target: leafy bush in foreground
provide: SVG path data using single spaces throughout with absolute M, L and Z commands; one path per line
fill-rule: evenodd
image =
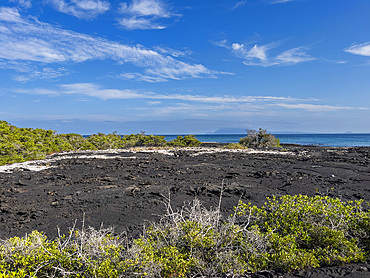
M 264 129 L 260 128 L 258 131 L 254 130 L 246 130 L 247 132 L 247 136 L 243 138 L 240 139 L 239 144 L 240 144 L 247 147 L 255 147 L 259 148 L 264 147 L 280 147 L 280 141 L 276 137 L 269 133 Z
M 46 236 L 39 232 L 35 231 L 23 238 L 14 237 L 5 241 L 0 248 L 0 277 L 88 277 L 117 277 L 121 267 L 124 263 L 121 253 L 123 249 L 123 240 L 110 234 L 111 229 L 102 229 L 98 231 L 89 227 L 88 231 L 82 230 L 80 231 L 72 229 L 68 237 L 62 236 L 54 241 L 48 240 Z
M 269 252 L 264 254 L 269 268 L 284 271 L 314 267 L 336 265 L 364 260 L 366 255 L 364 242 L 370 237 L 369 220 L 370 213 L 363 211 L 361 205 L 362 201 L 348 202 L 343 202 L 339 199 L 319 196 L 311 197 L 302 195 L 294 196 L 287 195 L 279 198 L 268 199 L 264 206 L 260 208 L 242 203 L 238 205 L 237 215 L 247 218 L 250 225 L 255 226 L 260 232 L 268 237 Z
M 68 236 L 61 236 L 53 241 L 48 240 L 43 234 L 36 231 L 23 238 L 16 237 L 3 241 L 0 247 L 0 277 L 213 277 L 222 275 L 236 277 L 267 269 L 283 272 L 288 272 L 293 270 L 363 261 L 369 256 L 370 221 L 370 213 L 362 210 L 361 201 L 343 202 L 338 199 L 323 197 L 311 197 L 301 195 L 267 199 L 267 203 L 260 208 L 239 202 L 233 215 L 226 220 L 221 219 L 220 208 L 205 209 L 197 199 L 175 212 L 168 203 L 167 212 L 159 223 L 154 224 L 144 231 L 142 236 L 125 245 L 125 240 L 111 235 L 113 231 L 102 229 L 98 231 L 91 228 L 79 230 L 72 229 Z

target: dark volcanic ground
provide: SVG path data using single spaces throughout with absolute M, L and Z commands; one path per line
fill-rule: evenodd
M 138 236 L 146 220 L 154 221 L 166 211 L 163 202 L 170 196 L 172 208 L 183 206 L 184 202 L 199 198 L 206 207 L 218 205 L 222 184 L 224 189 L 221 207 L 224 215 L 229 215 L 239 199 L 260 206 L 265 200 L 266 196 L 291 194 L 306 194 L 311 196 L 318 194 L 340 197 L 344 200 L 363 199 L 370 202 L 370 148 L 332 148 L 287 146 L 287 150 L 293 151 L 293 155 L 285 154 L 216 153 L 195 155 L 193 151 L 177 150 L 173 156 L 163 154 L 139 152 L 137 153 L 123 152 L 111 154 L 114 158 L 108 159 L 86 158 L 75 158 L 60 160 L 50 164 L 55 167 L 37 172 L 17 170 L 11 173 L 0 173 L 0 237 L 21 236 L 36 229 L 45 232 L 49 237 L 57 236 L 57 226 L 65 234 L 77 219 L 77 228 L 81 228 L 81 220 L 85 218 L 85 226 L 89 225 L 98 228 L 103 222 L 105 227 L 114 226 L 117 233 L 126 231 L 132 236 Z M 370 272 L 364 271 L 369 265 L 352 265 L 350 270 L 327 269 L 305 273 L 303 277 L 370 277 Z

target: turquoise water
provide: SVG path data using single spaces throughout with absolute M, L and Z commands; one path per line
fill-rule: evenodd
M 279 137 L 281 143 L 291 144 L 310 145 L 340 147 L 367 146 L 370 146 L 370 134 L 274 134 L 278 139 Z M 196 135 L 196 138 L 202 142 L 232 143 L 237 143 L 239 139 L 246 136 L 246 134 L 211 134 L 209 135 Z M 164 135 L 166 140 L 170 141 L 176 138 L 176 135 Z

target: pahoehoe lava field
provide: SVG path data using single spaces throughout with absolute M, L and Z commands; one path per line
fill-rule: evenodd
M 138 150 L 134 152 L 125 151 L 105 152 L 105 159 L 97 157 L 93 151 L 69 153 L 67 158 L 62 158 L 67 154 L 55 154 L 50 158 L 59 158 L 47 163 L 46 168 L 40 171 L 34 171 L 18 168 L 11 171 L 0 173 L 0 238 L 22 236 L 34 230 L 42 231 L 51 238 L 57 236 L 58 226 L 64 234 L 76 221 L 76 228 L 81 227 L 84 218 L 84 226 L 103 227 L 114 226 L 117 233 L 126 232 L 133 237 L 138 236 L 148 221 L 157 221 L 165 211 L 164 202 L 170 201 L 174 209 L 180 207 L 186 202 L 198 197 L 206 207 L 218 206 L 220 194 L 223 189 L 221 211 L 226 216 L 232 213 L 239 200 L 261 206 L 269 196 L 275 196 L 303 194 L 313 196 L 318 194 L 339 197 L 344 201 L 363 199 L 370 202 L 370 147 L 348 148 L 335 148 L 286 145 L 287 152 L 277 153 L 262 152 L 258 153 L 233 151 L 213 152 L 211 147 L 207 153 L 196 149 L 189 150 L 175 149 L 168 153 L 150 152 Z M 370 277 L 365 263 L 334 268 L 314 270 L 301 277 Z

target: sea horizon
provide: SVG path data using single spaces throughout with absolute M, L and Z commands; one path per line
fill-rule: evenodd
M 370 146 L 370 133 L 270 133 L 279 139 L 281 144 L 287 144 L 310 145 L 319 146 L 342 147 L 357 147 Z M 194 134 L 197 139 L 202 142 L 229 143 L 238 143 L 241 137 L 242 138 L 248 135 L 245 133 L 243 134 Z M 178 136 L 183 136 L 188 134 L 180 134 L 176 135 L 172 134 L 159 135 L 164 136 L 167 141 L 170 141 L 174 139 Z
M 289 144 L 306 145 L 315 146 L 338 147 L 370 147 L 370 133 L 275 133 L 270 133 L 280 140 L 280 144 Z M 240 139 L 248 135 L 246 134 L 216 134 L 192 134 L 200 141 L 204 143 L 238 143 Z M 182 133 L 180 134 L 151 134 L 157 136 L 164 136 L 166 141 L 170 141 L 176 139 L 177 136 L 185 136 L 190 134 L 188 133 Z M 91 135 L 84 134 L 83 137 L 87 137 Z M 127 134 L 121 134 L 122 137 Z

